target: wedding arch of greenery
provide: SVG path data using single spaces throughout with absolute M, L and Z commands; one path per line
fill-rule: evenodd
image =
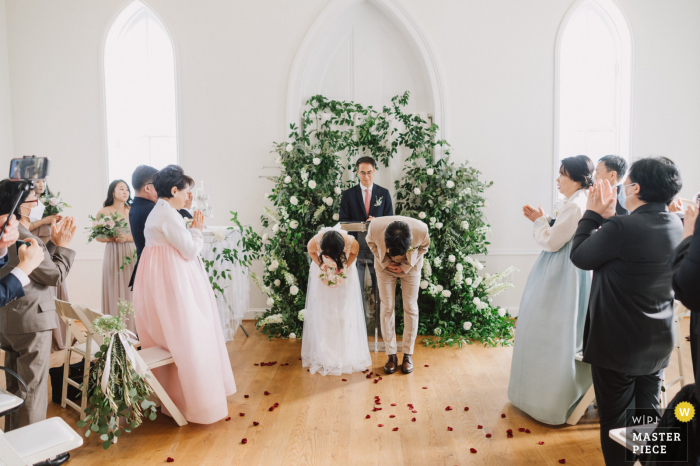
M 491 305 L 491 298 L 513 284 L 502 281 L 514 268 L 492 275 L 482 273 L 483 263 L 473 256 L 487 253 L 489 227 L 482 212 L 485 203 L 484 192 L 492 184 L 480 181 L 480 172 L 466 162 L 458 165 L 450 161 L 450 148 L 446 141 L 436 139 L 437 125 L 428 123 L 415 114 L 403 113 L 410 95 L 406 92 L 380 111 L 351 102 L 329 100 L 318 94 L 307 101 L 301 129 L 291 124 L 290 143 L 274 143 L 279 175 L 266 177 L 276 183 L 267 198 L 273 207 L 265 207 L 261 221 L 264 231 L 262 235 L 240 224 L 235 213 L 233 221 L 244 231 L 242 262 L 246 265 L 261 259 L 266 267 L 263 276 L 250 275 L 254 282 L 268 297 L 266 310 L 255 325 L 271 337 L 302 337 L 310 259 L 306 250 L 307 243 L 322 227 L 336 225 L 342 191 L 351 187 L 356 181 L 344 181 L 344 174 L 354 173 L 354 161 L 362 154 L 370 154 L 385 168 L 401 147 L 408 149 L 403 176 L 395 182 L 395 214 L 419 218 L 430 227 L 431 245 L 425 259 L 419 299 L 420 318 L 419 334 L 432 336 L 423 342 L 429 346 L 460 345 L 476 341 L 489 345 L 509 345 L 512 338 L 513 325 L 506 310 Z M 400 334 L 403 326 L 400 295 L 397 299 L 397 330 Z M 438 145 L 444 155 L 436 160 L 433 155 Z

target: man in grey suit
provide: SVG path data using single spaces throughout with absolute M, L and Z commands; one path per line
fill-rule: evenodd
M 22 195 L 19 207 L 15 213 L 20 223 L 18 227 L 20 240 L 35 239 L 42 248 L 44 257 L 40 265 L 29 274 L 30 283 L 24 288 L 24 297 L 11 301 L 0 309 L 0 345 L 5 352 L 5 366 L 19 374 L 26 384 L 28 392 L 25 404 L 20 409 L 6 416 L 5 433 L 45 419 L 48 401 L 47 383 L 52 335 L 52 331 L 56 326 L 55 302 L 51 287 L 57 286 L 66 279 L 75 257 L 75 252 L 68 248 L 77 228 L 72 217 L 66 217 L 59 222 L 53 221 L 50 241 L 45 245 L 29 232 L 31 209 L 37 206 L 38 199 L 32 189 Z M 9 212 L 20 191 L 18 182 L 3 180 L 0 184 L 0 211 Z M 11 246 L 8 250 L 9 258 L 8 265 L 0 270 L 0 277 L 7 275 L 19 264 L 17 248 Z M 21 397 L 21 389 L 15 377 L 6 377 L 6 385 L 9 392 Z

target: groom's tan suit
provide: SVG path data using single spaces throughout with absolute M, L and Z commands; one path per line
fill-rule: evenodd
M 402 350 L 404 354 L 413 354 L 414 346 L 417 335 L 419 316 L 417 301 L 420 288 L 421 272 L 423 265 L 423 257 L 430 245 L 430 239 L 427 225 L 421 221 L 412 218 L 399 216 L 389 216 L 372 219 L 366 238 L 367 243 L 375 258 L 375 266 L 381 302 L 381 326 L 386 348 L 386 354 L 391 355 L 397 352 L 394 309 L 395 305 L 395 290 L 397 278 L 401 279 L 404 315 L 404 330 Z M 411 229 L 412 235 L 411 247 L 406 255 L 392 258 L 388 254 L 384 239 L 386 228 L 394 221 L 402 221 L 407 223 Z M 397 274 L 386 269 L 392 261 L 400 264 L 402 272 Z

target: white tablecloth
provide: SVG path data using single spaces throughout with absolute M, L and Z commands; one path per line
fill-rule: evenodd
M 222 327 L 226 341 L 232 340 L 249 306 L 249 281 L 247 268 L 238 265 L 234 266 L 228 262 L 219 261 L 215 261 L 214 268 L 220 273 L 226 269 L 230 269 L 231 279 L 219 279 L 219 284 L 224 290 L 224 295 L 215 292 Z M 204 239 L 204 244 L 201 254 L 204 259 L 211 261 L 224 249 L 238 250 L 241 255 L 241 248 L 238 244 L 242 233 L 238 230 L 230 230 L 225 227 L 206 227 L 203 233 Z M 225 239 L 217 241 L 215 235 L 217 229 L 225 235 Z

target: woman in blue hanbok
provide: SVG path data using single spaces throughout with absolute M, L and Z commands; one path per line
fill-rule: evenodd
M 589 187 L 593 185 L 594 164 L 587 156 L 580 155 L 563 159 L 557 184 L 564 201 L 558 204 L 555 221 L 546 215 L 541 206 L 537 210 L 527 204 L 523 209 L 525 216 L 534 222 L 534 238 L 544 250 L 539 256 L 528 278 L 518 314 L 508 393 L 511 403 L 538 421 L 552 425 L 563 424 L 592 383 L 590 365 L 575 360 L 576 353 L 582 349 L 582 340 L 591 284 L 591 272 L 581 270 L 575 267 L 570 260 L 571 241 L 586 208 Z

